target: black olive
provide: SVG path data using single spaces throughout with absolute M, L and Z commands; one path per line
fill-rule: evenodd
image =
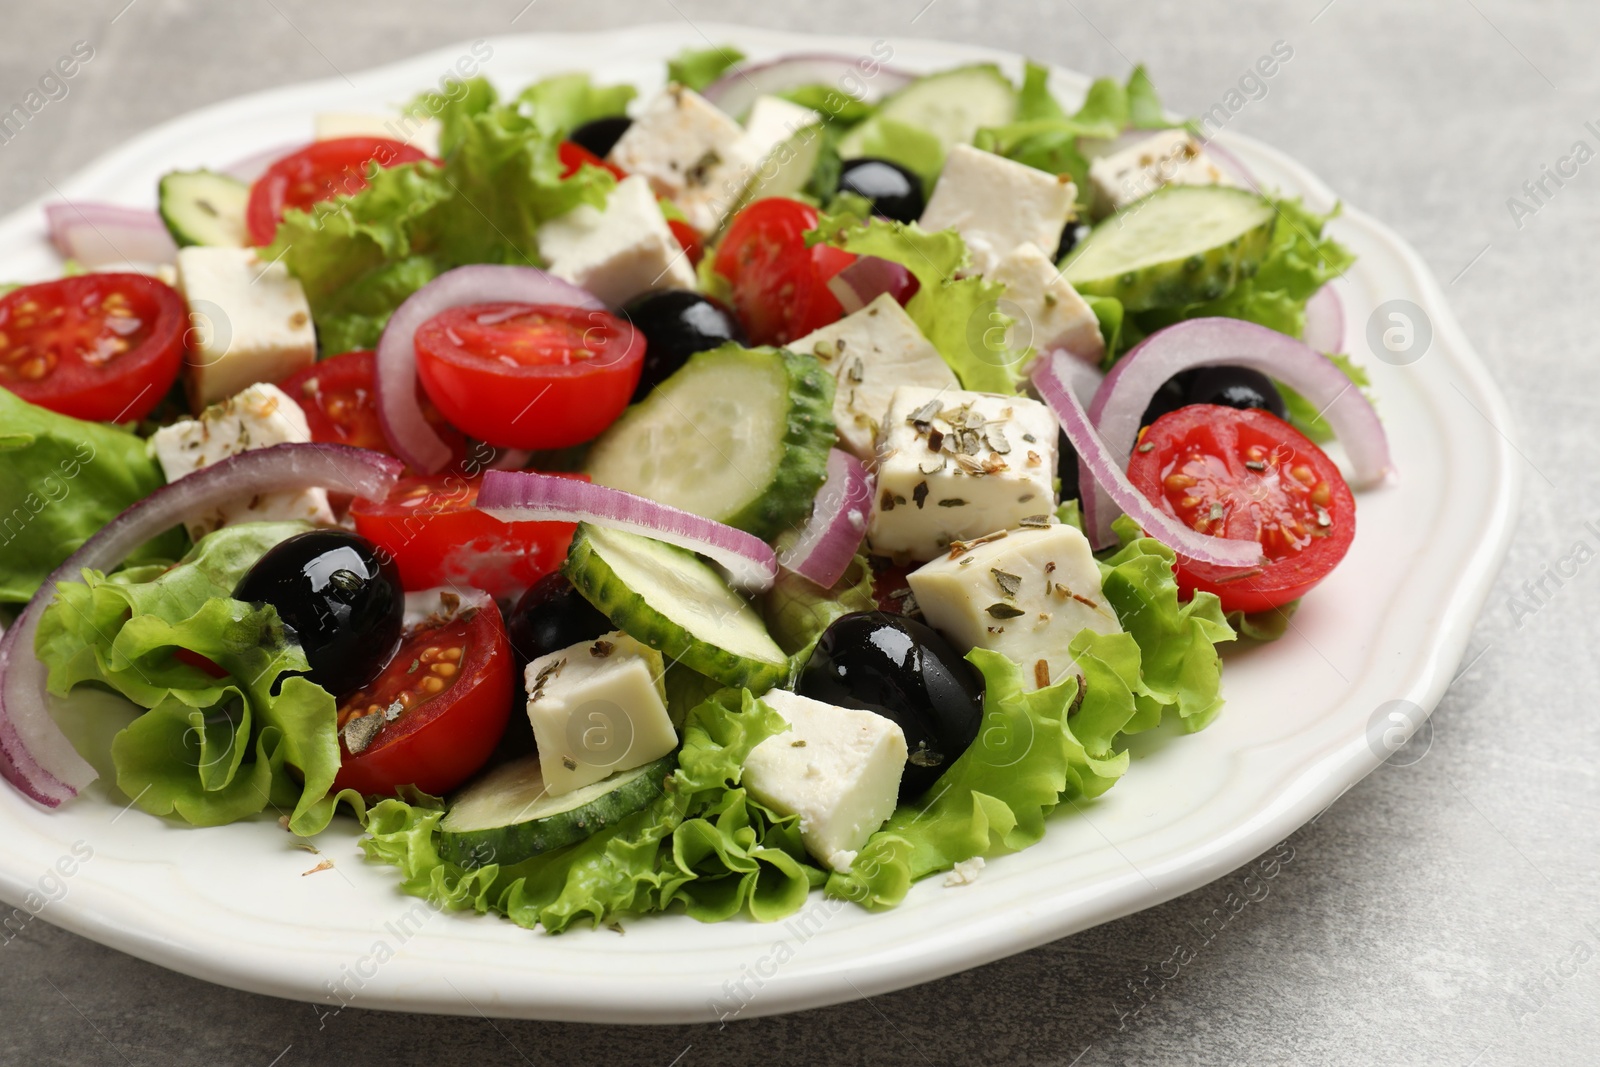
M 838 191 L 856 194 L 870 200 L 875 214 L 894 221 L 908 223 L 917 221 L 923 213 L 925 202 L 920 179 L 906 168 L 887 160 L 871 158 L 851 159 L 843 163 L 838 183 Z
M 392 558 L 381 556 L 369 541 L 345 530 L 314 530 L 287 538 L 264 554 L 238 583 L 233 595 L 237 600 L 273 605 L 293 639 L 301 645 L 309 665 L 311 680 L 341 699 L 373 681 L 389 663 L 401 641 L 404 601 L 398 570 Z
M 590 641 L 616 629 L 607 618 L 576 590 L 568 579 L 560 573 L 552 573 L 539 580 L 520 597 L 508 619 L 508 635 L 519 669 L 535 658 L 569 647 L 580 642 Z
M 1055 259 L 1058 263 L 1071 252 L 1088 234 L 1090 230 L 1089 226 L 1077 220 L 1072 220 L 1067 223 L 1062 232 L 1055 255 Z
M 1239 367 L 1220 366 L 1205 368 L 1195 372 L 1185 388 L 1185 402 L 1189 404 L 1208 404 L 1244 409 L 1264 409 L 1281 419 L 1286 418 L 1286 407 L 1280 392 L 1266 375 L 1251 369 Z
M 1080 496 L 1078 455 L 1063 431 L 1058 433 L 1058 464 L 1057 475 L 1060 481 L 1059 499 L 1064 502 Z
M 622 316 L 646 337 L 646 350 L 642 374 L 632 399 L 637 402 L 678 369 L 695 353 L 716 348 L 729 341 L 746 344 L 746 335 L 731 310 L 717 300 L 688 290 L 663 290 L 644 294 L 622 308 Z
M 625 116 L 612 116 L 590 121 L 576 128 L 566 138 L 604 160 L 633 121 Z
M 1186 396 L 1187 374 L 1180 374 L 1170 379 L 1160 387 L 1150 401 L 1141 417 L 1141 426 L 1149 426 L 1162 416 L 1194 402 Z
M 955 651 L 943 637 L 923 623 L 901 616 L 870 612 L 843 616 L 827 628 L 800 677 L 798 693 L 833 705 L 874 711 L 896 722 L 904 732 L 910 754 L 901 782 L 900 799 L 907 802 L 923 794 L 976 739 L 982 718 L 983 677 Z

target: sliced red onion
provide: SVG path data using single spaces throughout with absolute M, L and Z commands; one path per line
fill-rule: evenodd
M 736 117 L 744 114 L 759 96 L 778 94 L 811 84 L 827 84 L 853 100 L 872 102 L 909 84 L 915 76 L 897 69 L 874 64 L 863 57 L 835 54 L 818 53 L 790 55 L 763 62 L 735 66 L 701 93 L 725 112 Z M 863 64 L 876 69 L 870 73 L 862 69 Z
M 1148 533 L 1173 548 L 1178 554 L 1190 560 L 1244 570 L 1259 564 L 1261 557 L 1260 545 L 1252 541 L 1221 538 L 1197 532 L 1159 508 L 1132 485 L 1124 471 L 1126 458 L 1119 459 L 1092 425 L 1082 405 L 1068 384 L 1067 373 L 1072 357 L 1061 350 L 1035 361 L 1031 378 L 1038 393 L 1055 414 L 1088 475 L 1083 481 L 1084 490 L 1096 485 L 1104 487 L 1113 501 Z M 1092 532 L 1090 538 L 1097 548 L 1110 541 L 1096 542 Z
M 241 181 L 253 183 L 274 163 L 283 158 L 308 146 L 308 141 L 282 144 L 271 149 L 255 153 L 224 168 L 224 173 Z
M 49 203 L 44 209 L 51 241 L 63 257 L 72 259 L 90 269 L 117 264 L 167 264 L 175 261 L 177 247 L 160 216 L 153 211 L 92 202 Z
M 84 569 L 110 571 L 142 544 L 194 514 L 209 512 L 222 503 L 259 494 L 313 487 L 336 489 L 361 497 L 382 499 L 401 474 L 401 464 L 379 452 L 337 445 L 308 443 L 278 445 L 245 452 L 184 477 L 134 504 L 91 537 L 47 578 L 0 640 L 0 774 L 31 798 L 52 808 L 71 798 L 96 777 L 96 772 L 75 750 L 50 715 L 46 694 L 47 671 L 34 653 L 34 640 L 39 618 L 61 582 L 77 580 Z
M 793 542 L 778 555 L 778 564 L 825 588 L 833 587 L 849 567 L 865 535 L 873 492 L 871 480 L 860 462 L 848 453 L 835 449 L 829 453 L 825 481 L 815 500 L 811 514 Z
M 735 586 L 747 591 L 762 591 L 771 587 L 777 574 L 777 560 L 772 548 L 755 536 L 714 521 L 618 489 L 532 472 L 486 471 L 476 502 L 480 509 L 506 522 L 547 520 L 591 523 L 640 535 L 694 551 L 718 563 Z
M 1105 375 L 1097 365 L 1084 361 L 1069 349 L 1063 347 L 1051 350 L 1047 355 L 1062 352 L 1071 358 L 1061 366 L 1062 372 L 1073 393 L 1086 407 L 1090 404 L 1104 379 Z
M 1270 328 L 1232 318 L 1210 317 L 1184 321 L 1149 335 L 1115 365 L 1096 394 L 1088 413 L 1120 469 L 1125 467 L 1138 433 L 1143 412 L 1161 385 L 1178 373 L 1199 367 L 1236 366 L 1254 369 L 1293 388 L 1322 413 L 1343 446 L 1353 468 L 1348 482 L 1358 490 L 1381 484 L 1392 468 L 1383 425 L 1367 398 L 1331 360 L 1304 343 Z M 1085 486 L 1085 521 L 1097 543 L 1110 542 L 1110 523 L 1117 513 L 1104 495 Z
M 1325 283 L 1308 301 L 1305 310 L 1305 324 L 1303 336 L 1306 344 L 1318 352 L 1329 354 L 1343 352 L 1345 328 L 1343 305 L 1332 283 Z
M 604 305 L 590 293 L 534 267 L 477 264 L 447 271 L 410 296 L 391 316 L 376 350 L 376 385 L 379 416 L 386 438 L 396 454 L 421 473 L 437 473 L 451 461 L 452 451 L 428 422 L 418 401 L 414 335 L 423 324 L 449 308 L 469 304 L 503 302 L 561 305 L 604 311 Z
M 827 281 L 827 287 L 838 300 L 845 314 L 850 314 L 868 305 L 880 295 L 887 294 L 903 307 L 915 296 L 921 286 L 917 277 L 904 265 L 879 257 L 864 254 Z
M 1213 140 L 1204 141 L 1204 150 L 1218 167 L 1238 184 L 1260 194 L 1261 187 L 1253 174 L 1240 158 L 1229 149 Z

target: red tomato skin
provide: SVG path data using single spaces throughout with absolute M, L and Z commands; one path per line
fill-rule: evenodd
M 246 212 L 246 224 L 254 246 L 270 245 L 287 209 L 306 210 L 318 202 L 342 195 L 351 195 L 366 188 L 368 167 L 373 162 L 384 168 L 428 159 L 420 150 L 399 141 L 377 137 L 350 137 L 314 142 L 274 162 L 252 186 Z
M 90 273 L 18 288 L 0 298 L 0 378 L 0 384 L 27 401 L 57 413 L 88 421 L 113 422 L 139 421 L 147 416 L 171 389 L 185 360 L 188 311 L 182 296 L 160 280 L 136 273 Z M 69 353 L 62 346 L 72 339 L 64 335 L 80 329 L 80 337 L 121 341 L 114 331 L 91 329 L 96 321 L 103 323 L 112 317 L 103 313 L 107 299 L 126 301 L 141 323 L 150 323 L 141 343 L 101 363 L 88 363 L 75 344 Z M 15 371 L 7 357 L 10 345 L 35 332 L 48 333 L 54 364 L 42 377 L 30 380 L 21 373 L 27 361 L 20 361 Z M 54 323 L 38 323 L 39 316 L 54 317 Z
M 565 558 L 577 524 L 551 521 L 505 522 L 473 507 L 481 479 L 441 475 L 406 479 L 395 486 L 386 502 L 354 501 L 350 513 L 358 533 L 395 560 L 405 590 L 419 590 L 445 586 L 478 588 L 498 598 L 513 598 L 542 577 L 558 569 Z M 587 475 L 565 473 L 556 475 L 588 482 Z M 408 505 L 414 498 L 436 510 Z
M 1174 567 L 1181 597 L 1189 600 L 1197 590 L 1217 594 L 1224 611 L 1259 612 L 1281 607 L 1305 595 L 1328 576 L 1348 551 L 1355 535 L 1355 501 L 1352 493 L 1335 464 L 1315 444 L 1284 421 L 1267 412 L 1206 405 L 1190 405 L 1163 416 L 1145 430 L 1140 443 L 1155 445 L 1147 451 L 1134 450 L 1128 469 L 1130 481 L 1163 510 L 1178 517 L 1162 485 L 1163 470 L 1179 441 L 1192 440 L 1197 433 L 1211 436 L 1224 447 L 1223 456 L 1236 480 L 1233 492 L 1248 499 L 1251 474 L 1243 466 L 1243 455 L 1226 449 L 1245 432 L 1261 443 L 1272 442 L 1277 466 L 1307 465 L 1329 489 L 1329 533 L 1292 555 L 1264 561 L 1260 568 L 1240 574 L 1229 568 L 1200 563 L 1179 557 Z
M 451 309 L 419 328 L 415 340 L 419 376 L 427 395 L 451 423 L 474 437 L 502 449 L 555 450 L 589 441 L 608 427 L 627 406 L 644 368 L 645 338 L 629 324 L 605 311 L 548 305 L 485 304 Z M 471 316 L 501 314 L 518 307 L 551 321 L 558 321 L 602 345 L 597 356 L 560 363 L 508 364 L 476 354 L 456 343 L 449 324 Z
M 489 759 L 509 719 L 515 691 L 513 656 L 499 609 L 491 603 L 480 609 L 466 628 L 471 645 L 458 677 L 446 692 L 404 715 L 380 734 L 373 746 L 353 756 L 341 745 L 341 765 L 332 790 L 353 789 L 364 795 L 392 795 L 399 786 L 410 785 L 439 796 L 466 782 Z
M 766 198 L 750 204 L 734 218 L 718 246 L 713 269 L 731 283 L 731 302 L 753 344 L 783 345 L 842 318 L 843 309 L 825 282 L 857 258 L 854 254 L 822 244 L 806 249 L 805 233 L 818 227 L 818 212 L 808 204 L 784 198 Z
M 705 257 L 705 247 L 701 236 L 697 230 L 683 219 L 668 219 L 668 225 L 675 238 L 686 253 L 691 265 L 697 268 Z
M 584 165 L 594 166 L 608 171 L 619 181 L 627 177 L 627 173 L 620 168 L 602 159 L 584 147 L 573 142 L 563 140 L 558 147 L 558 157 L 563 168 L 562 179 L 570 178 Z

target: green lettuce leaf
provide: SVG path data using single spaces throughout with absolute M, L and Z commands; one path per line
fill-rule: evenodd
M 48 689 L 61 697 L 83 683 L 106 686 L 146 710 L 113 738 L 111 752 L 119 788 L 145 812 L 176 816 L 196 825 L 215 825 L 245 818 L 270 806 L 287 810 L 292 831 L 307 836 L 327 827 L 337 801 L 328 794 L 340 762 L 334 697 L 302 676 L 281 677 L 310 669 L 302 649 L 287 639 L 275 609 L 231 600 L 231 589 L 263 553 L 284 538 L 311 528 L 305 523 L 241 523 L 205 537 L 175 566 L 150 565 L 107 575 L 86 570 L 83 581 L 63 583 L 57 597 L 41 616 L 35 649 L 48 671 Z M 175 658 L 179 649 L 203 656 L 229 673 L 221 679 Z
M 823 633 L 834 621 L 847 614 L 874 610 L 876 606 L 873 594 L 873 572 L 865 554 L 858 554 L 838 583 L 827 590 L 787 569 L 781 569 L 773 588 L 766 593 L 761 604 L 768 631 L 783 650 L 802 666 Z
M 0 603 L 25 603 L 48 575 L 89 538 L 127 508 L 165 484 L 162 472 L 139 437 L 111 426 L 74 419 L 29 403 L 0 387 Z M 131 560 L 174 559 L 183 552 L 188 539 L 177 528 L 136 551 Z
M 844 127 L 852 126 L 865 120 L 875 113 L 876 105 L 853 97 L 834 85 L 820 83 L 800 86 L 777 94 L 782 98 L 820 113 L 828 123 Z
M 1319 442 L 1331 441 L 1334 437 L 1333 430 L 1316 406 L 1292 389 L 1279 383 L 1278 388 L 1284 400 L 1289 422 L 1313 440 Z M 1358 364 L 1347 354 L 1331 353 L 1327 356 L 1353 383 L 1371 398 L 1371 380 L 1365 368 Z
M 668 61 L 667 68 L 668 80 L 698 91 L 710 85 L 729 69 L 743 60 L 746 55 L 730 45 L 721 45 L 698 50 L 689 48 L 680 51 L 676 57 Z
M 570 73 L 547 78 L 528 87 L 519 96 L 519 112 L 530 119 L 545 137 L 562 138 L 578 127 L 597 119 L 625 115 L 628 105 L 638 93 L 632 85 L 595 86 L 586 73 Z
M 855 146 L 860 156 L 884 159 L 899 164 L 917 175 L 922 182 L 925 191 L 931 191 L 944 164 L 946 152 L 943 143 L 938 136 L 924 129 L 882 116 L 878 116 L 857 128 L 856 136 L 860 139 Z
M 744 691 L 727 690 L 691 710 L 683 729 L 679 763 L 662 796 L 650 806 L 573 845 L 511 865 L 490 864 L 470 871 L 439 858 L 436 833 L 443 808 L 427 797 L 412 804 L 396 798 L 379 802 L 364 818 L 369 836 L 361 845 L 371 859 L 399 867 L 404 890 L 444 908 L 498 913 L 523 927 L 540 926 L 555 934 L 582 920 L 596 926 L 625 915 L 673 909 L 707 922 L 744 914 L 765 922 L 796 912 L 823 874 L 805 862 L 796 818 L 779 818 L 752 800 L 738 784 L 744 759 L 759 742 L 788 728 L 783 719 Z
M 1230 626 L 1243 638 L 1262 643 L 1276 641 L 1285 635 L 1290 628 L 1292 618 L 1302 601 L 1296 599 L 1281 607 L 1252 613 L 1236 611 L 1227 613 L 1226 617 Z

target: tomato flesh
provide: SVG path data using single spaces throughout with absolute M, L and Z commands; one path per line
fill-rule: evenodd
M 89 421 L 142 420 L 162 400 L 177 378 L 183 359 L 187 309 L 181 295 L 159 280 L 140 274 L 103 273 L 83 275 L 22 287 L 0 298 L 0 384 L 28 401 L 56 412 Z
M 553 305 L 493 303 L 451 308 L 425 323 L 415 334 L 418 374 L 427 395 L 454 426 L 496 447 L 539 450 L 561 448 L 590 440 L 611 424 L 628 404 L 643 368 L 645 340 L 630 324 L 604 311 Z
M 500 598 L 512 598 L 562 565 L 575 530 L 575 523 L 543 521 L 505 522 L 474 507 L 481 480 L 446 475 L 404 479 L 397 484 L 384 501 L 356 500 L 350 511 L 358 532 L 396 560 L 404 589 L 419 590 L 442 586 L 480 589 Z M 558 475 L 588 481 L 583 474 Z
M 287 210 L 308 210 L 319 201 L 356 194 L 368 186 L 368 167 L 374 163 L 383 168 L 428 159 L 423 152 L 402 142 L 380 137 L 348 137 L 315 142 L 273 163 L 252 186 L 245 216 L 252 243 L 260 247 L 271 243 Z
M 433 622 L 407 634 L 394 658 L 375 682 L 345 700 L 338 710 L 342 764 L 333 788 L 350 788 L 367 795 L 393 793 L 398 786 L 411 785 L 433 794 L 442 794 L 463 783 L 488 760 L 508 721 L 514 690 L 512 655 L 501 615 L 492 603 L 443 622 Z M 375 717 L 382 721 L 375 729 L 349 729 L 353 720 Z M 354 738 L 362 738 L 358 751 L 351 751 Z
M 336 355 L 303 369 L 281 383 L 281 388 L 303 408 L 314 441 L 350 445 L 388 453 L 392 451 L 383 430 L 377 407 L 375 354 L 364 349 Z M 468 454 L 467 439 L 447 421 L 427 399 L 419 383 L 417 392 L 425 417 L 450 448 L 454 466 L 459 467 Z
M 1245 573 L 1180 558 L 1177 565 L 1178 584 L 1185 597 L 1200 589 L 1217 594 L 1225 611 L 1255 612 L 1279 607 L 1304 595 L 1327 576 L 1348 551 L 1355 532 L 1355 499 L 1335 465 L 1313 442 L 1267 411 L 1192 404 L 1160 417 L 1145 431 L 1129 462 L 1128 477 L 1145 496 L 1194 530 L 1220 537 L 1259 542 L 1265 562 Z
M 732 304 L 753 343 L 761 345 L 783 345 L 842 318 L 843 308 L 826 283 L 858 257 L 823 243 L 807 249 L 804 235 L 818 226 L 818 212 L 808 204 L 784 198 L 769 198 L 754 202 L 736 216 L 718 247 L 713 266 L 730 283 Z

